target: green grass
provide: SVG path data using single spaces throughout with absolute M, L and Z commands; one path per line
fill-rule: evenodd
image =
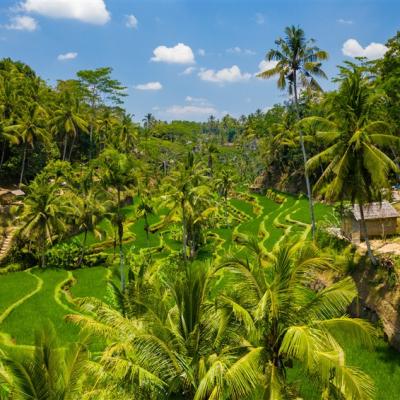
M 103 267 L 92 267 L 94 268 L 89 268 L 77 270 L 72 273 L 76 281 L 74 285 L 71 287 L 70 291 L 73 298 L 84 297 L 96 297 L 102 300 L 105 300 L 107 292 L 107 274 L 111 271 Z
M 63 318 L 68 312 L 56 302 L 54 295 L 56 286 L 66 279 L 68 275 L 66 271 L 56 270 L 46 270 L 42 271 L 35 269 L 34 274 L 43 281 L 43 286 L 41 290 L 13 311 L 4 321 L 0 327 L 2 331 L 10 334 L 17 344 L 32 344 L 34 340 L 35 331 L 39 330 L 43 325 L 51 321 L 64 339 L 70 341 L 76 339 L 78 332 L 78 328 L 66 322 Z
M 0 315 L 10 306 L 23 297 L 33 291 L 36 287 L 38 282 L 37 282 L 36 278 L 25 272 L 14 272 L 0 277 Z

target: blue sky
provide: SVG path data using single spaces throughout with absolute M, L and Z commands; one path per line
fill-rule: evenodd
M 309 37 L 315 38 L 319 47 L 329 52 L 330 56 L 324 67 L 330 79 L 336 72 L 336 65 L 359 54 L 374 58 L 382 56 L 385 50 L 384 44 L 399 28 L 400 1 L 286 0 L 277 1 L 235 0 L 0 0 L 0 57 L 10 57 L 28 63 L 45 79 L 52 83 L 57 79 L 73 78 L 78 70 L 109 66 L 114 69 L 114 76 L 127 86 L 129 95 L 124 105 L 139 121 L 147 111 L 164 120 L 179 119 L 206 120 L 210 113 L 221 117 L 225 112 L 237 117 L 254 111 L 258 108 L 265 109 L 285 99 L 285 94 L 277 90 L 275 80 L 263 81 L 254 77 L 267 50 L 274 46 L 274 40 L 283 33 L 284 27 L 291 24 L 300 25 Z M 328 90 L 333 85 L 328 81 L 321 83 Z

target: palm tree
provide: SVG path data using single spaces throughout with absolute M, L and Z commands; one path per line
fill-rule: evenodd
M 41 261 L 41 267 L 45 268 L 46 264 L 45 255 L 47 245 L 50 244 L 66 230 L 66 220 L 68 215 L 73 215 L 74 211 L 68 199 L 68 195 L 64 192 L 62 197 L 59 182 L 50 183 L 45 174 L 40 174 L 33 180 L 28 188 L 28 194 L 24 201 L 22 208 L 22 212 L 17 216 L 17 221 L 20 225 L 19 230 L 19 235 L 37 248 Z
M 374 119 L 374 114 L 379 106 L 379 100 L 374 93 L 367 78 L 363 76 L 362 70 L 353 64 L 348 64 L 348 68 L 341 68 L 340 85 L 338 92 L 333 94 L 329 101 L 333 120 L 317 117 L 305 118 L 301 123 L 306 124 L 317 122 L 323 127 L 323 131 L 318 134 L 319 138 L 329 147 L 307 161 L 307 170 L 313 170 L 324 164 L 325 169 L 315 186 L 315 190 L 320 190 L 329 200 L 342 202 L 346 200 L 359 206 L 361 218 L 361 226 L 367 247 L 368 253 L 372 263 L 377 264 L 371 249 L 364 217 L 364 205 L 374 200 L 382 198 L 382 190 L 389 187 L 388 175 L 390 171 L 398 171 L 398 167 L 381 149 L 398 146 L 400 142 L 399 138 L 390 134 L 392 128 L 385 121 Z
M 108 344 L 99 361 L 115 383 L 128 397 L 134 395 L 138 400 L 175 399 L 191 399 L 200 400 L 212 398 L 217 400 L 232 399 L 243 399 L 253 391 L 257 383 L 251 372 L 256 365 L 252 362 L 258 351 L 246 353 L 246 346 L 234 331 L 235 319 L 233 315 L 217 309 L 214 302 L 207 299 L 212 285 L 213 268 L 203 265 L 197 268 L 189 264 L 184 272 L 169 278 L 163 287 L 159 287 L 162 271 L 153 264 L 145 266 L 141 263 L 131 275 L 132 279 L 127 287 L 131 295 L 124 300 L 131 304 L 124 309 L 136 310 L 124 314 L 97 300 L 87 299 L 82 302 L 82 315 L 69 315 L 68 318 L 89 332 L 104 339 Z M 91 317 L 84 312 L 92 309 Z
M 211 143 L 207 145 L 207 147 L 208 159 L 207 164 L 209 171 L 210 176 L 213 176 L 213 166 L 214 162 L 213 158 L 213 154 L 217 154 L 219 152 L 217 147 L 212 143 Z
M 98 188 L 93 187 L 83 191 L 80 195 L 75 197 L 75 224 L 83 234 L 81 259 L 80 257 L 80 264 L 82 262 L 86 247 L 88 233 L 92 232 L 96 237 L 101 238 L 104 232 L 99 225 L 105 214 L 110 202 L 105 199 L 100 200 L 99 196 L 100 194 Z
M 2 148 L 0 158 L 0 170 L 2 166 L 4 161 L 6 149 L 6 146 L 11 144 L 15 145 L 19 143 L 19 139 L 17 135 L 7 132 L 6 126 L 6 122 L 0 121 L 0 143 L 2 143 Z
M 374 333 L 373 327 L 361 319 L 352 319 L 346 316 L 347 308 L 357 295 L 357 289 L 351 277 L 344 278 L 317 292 L 312 289 L 314 283 L 322 271 L 330 269 L 329 260 L 319 255 L 320 251 L 313 246 L 301 241 L 294 245 L 287 243 L 281 247 L 275 247 L 272 253 L 265 256 L 255 240 L 250 240 L 245 244 L 247 248 L 247 258 L 233 257 L 227 258 L 220 266 L 222 274 L 230 283 L 229 289 L 222 298 L 225 305 L 235 313 L 242 316 L 241 321 L 251 344 L 248 349 L 259 349 L 254 372 L 262 375 L 263 394 L 256 398 L 275 399 L 291 398 L 287 390 L 292 390 L 286 379 L 286 371 L 294 362 L 300 366 L 304 378 L 317 384 L 327 399 L 336 392 L 341 398 L 352 399 L 371 399 L 373 392 L 372 384 L 369 378 L 360 371 L 347 365 L 341 338 L 346 337 L 355 344 L 371 344 Z
M 276 65 L 272 68 L 262 72 L 256 76 L 267 79 L 272 77 L 278 75 L 277 85 L 281 90 L 285 90 L 288 84 L 289 95 L 293 97 L 298 119 L 300 119 L 300 114 L 298 104 L 298 95 L 299 87 L 304 90 L 315 91 L 321 91 L 321 88 L 314 77 L 320 77 L 327 78 L 321 67 L 321 61 L 328 59 L 328 54 L 314 45 L 314 39 L 306 40 L 304 32 L 300 27 L 290 26 L 285 29 L 286 37 L 275 40 L 278 49 L 271 49 L 266 56 L 267 61 L 276 61 Z M 312 234 L 314 239 L 315 233 L 315 220 L 311 187 L 307 170 L 305 169 L 305 179 L 310 208 L 310 214 L 312 226 Z M 300 144 L 305 168 L 307 157 L 302 131 L 300 129 Z
M 214 205 L 212 189 L 207 175 L 207 169 L 202 162 L 195 162 L 193 153 L 189 153 L 186 163 L 180 164 L 166 181 L 163 199 L 163 203 L 169 210 L 167 215 L 160 225 L 161 226 L 171 222 L 179 222 L 182 227 L 182 252 L 185 262 L 187 258 L 187 247 L 190 251 L 189 258 L 194 258 L 197 250 L 204 240 L 203 235 L 203 227 L 210 222 L 210 218 L 217 210 Z
M 224 169 L 223 171 L 222 169 L 220 176 L 216 178 L 215 183 L 214 183 L 217 190 L 219 194 L 224 200 L 225 218 L 227 222 L 228 220 L 228 196 L 233 186 L 234 180 L 233 182 L 232 175 L 233 175 L 231 171 Z
M 3 373 L 0 368 L 0 379 L 2 374 L 7 378 L 10 392 L 13 399 L 62 400 L 67 400 L 80 397 L 84 394 L 84 382 L 86 378 L 86 367 L 89 363 L 87 346 L 83 343 L 74 343 L 59 345 L 54 328 L 50 326 L 36 335 L 35 345 L 32 351 L 26 349 L 22 350 L 12 349 L 9 354 L 1 357 L 5 367 Z
M 150 225 L 148 219 L 150 215 L 154 214 L 154 208 L 153 206 L 149 195 L 142 192 L 140 197 L 140 201 L 137 207 L 137 216 L 139 217 L 143 217 L 144 221 L 144 229 L 146 233 L 147 242 L 149 245 L 149 235 Z
M 32 103 L 27 108 L 18 123 L 4 128 L 6 132 L 16 132 L 19 136 L 19 142 L 23 144 L 23 152 L 19 184 L 21 185 L 23 181 L 25 169 L 28 146 L 34 147 L 34 146 L 37 141 L 46 142 L 48 141 L 48 134 L 45 128 L 44 118 L 47 114 L 45 110 L 37 103 Z
M 70 160 L 72 153 L 76 137 L 79 130 L 87 133 L 88 124 L 82 117 L 79 113 L 79 109 L 78 100 L 68 99 L 63 102 L 60 108 L 55 111 L 54 116 L 51 123 L 57 131 L 63 133 L 63 150 L 62 161 L 66 160 L 67 153 L 68 137 L 69 135 L 72 139 L 72 142 L 70 148 L 68 160 Z
M 115 194 L 113 211 L 111 213 L 113 222 L 117 230 L 119 247 L 121 282 L 121 288 L 124 289 L 125 285 L 125 279 L 124 256 L 123 247 L 124 225 L 125 216 L 122 210 L 123 204 L 122 195 L 129 187 L 136 184 L 137 180 L 134 174 L 134 167 L 132 159 L 125 154 L 121 153 L 114 149 L 108 148 L 101 153 L 98 161 L 100 169 L 99 172 L 99 177 L 105 190 L 109 191 L 110 189 L 114 190 Z

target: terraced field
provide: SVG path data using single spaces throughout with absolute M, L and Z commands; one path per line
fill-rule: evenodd
M 52 322 L 64 340 L 75 340 L 78 334 L 77 328 L 64 320 L 65 315 L 75 312 L 74 299 L 81 297 L 92 296 L 108 301 L 107 279 L 114 276 L 112 268 L 98 267 L 69 271 L 48 269 L 43 271 L 37 268 L 0 276 L 0 332 L 3 332 L 3 342 L 29 346 L 33 343 L 35 331 L 48 321 Z M 234 239 L 236 234 L 255 235 L 262 241 L 265 250 L 270 250 L 276 245 L 296 235 L 306 238 L 310 231 L 310 225 L 307 199 L 285 196 L 285 202 L 279 204 L 263 196 L 244 194 L 238 198 L 229 200 L 227 212 L 229 226 L 217 227 L 210 231 L 208 242 L 203 251 L 199 254 L 200 262 L 206 259 L 218 260 L 235 244 Z M 394 399 L 400 384 L 400 356 L 392 351 L 383 341 L 379 341 L 374 351 L 362 351 L 358 348 L 350 348 L 348 355 L 351 362 L 364 370 L 376 379 L 377 391 L 383 395 L 379 399 Z M 166 231 L 151 235 L 148 241 L 144 231 L 143 219 L 126 226 L 131 234 L 131 239 L 124 244 L 125 250 L 137 253 L 152 253 L 153 259 L 161 262 L 164 258 L 181 249 L 181 243 L 174 238 L 172 231 Z M 315 211 L 317 220 L 322 220 L 331 214 L 330 208 L 321 204 L 316 204 Z M 151 223 L 157 222 L 161 216 L 154 215 L 151 219 Z M 106 251 L 112 254 L 113 250 L 111 241 Z M 97 240 L 93 237 L 89 237 L 90 243 L 95 245 Z M 293 380 L 297 380 L 295 368 L 292 372 Z M 313 397 L 305 392 L 305 398 Z M 129 218 L 130 208 L 127 212 Z
M 65 315 L 75 312 L 74 299 L 81 297 L 92 296 L 105 300 L 107 299 L 107 280 L 113 273 L 113 268 L 98 267 L 69 271 L 47 269 L 43 271 L 37 268 L 0 276 L 0 331 L 7 334 L 10 340 L 18 344 L 29 345 L 33 343 L 35 331 L 47 321 L 51 321 L 65 340 L 73 340 L 77 334 L 77 329 L 63 320 Z M 262 196 L 253 196 L 243 195 L 242 198 L 231 199 L 228 205 L 227 215 L 231 225 L 211 230 L 207 245 L 200 255 L 200 259 L 211 258 L 219 259 L 234 244 L 233 239 L 237 233 L 255 235 L 263 239 L 263 244 L 267 250 L 294 233 L 306 237 L 310 230 L 308 219 L 308 204 L 306 200 L 287 196 L 284 204 L 278 204 Z M 153 253 L 155 259 L 161 260 L 174 252 L 180 251 L 181 245 L 168 231 L 154 234 L 147 240 L 144 230 L 144 221 L 141 219 L 127 226 L 132 238 L 124 244 L 125 250 L 137 253 Z M 316 205 L 320 215 L 331 211 L 325 206 Z M 97 242 L 95 237 L 89 235 L 88 242 L 94 246 Z M 113 253 L 113 249 L 111 241 L 105 252 Z M 154 223 L 160 219 L 156 214 L 149 222 Z M 109 230 L 107 223 L 103 222 L 103 229 Z M 131 210 L 127 208 L 126 212 L 129 220 Z

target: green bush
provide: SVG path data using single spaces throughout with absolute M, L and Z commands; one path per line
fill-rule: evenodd
M 105 263 L 107 259 L 107 255 L 102 253 L 91 253 L 89 249 L 83 249 L 81 244 L 76 241 L 66 242 L 58 244 L 54 246 L 46 252 L 46 263 L 48 267 L 69 270 L 71 270 L 83 267 L 89 267 L 99 265 Z

